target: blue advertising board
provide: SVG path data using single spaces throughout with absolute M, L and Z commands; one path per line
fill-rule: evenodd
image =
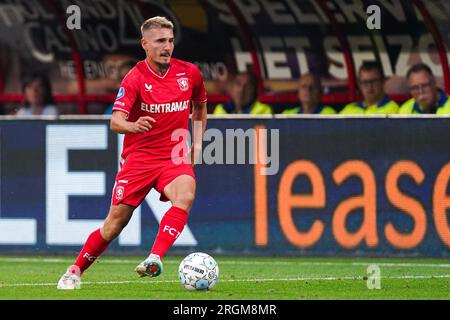
M 448 216 L 450 205 L 450 136 L 448 132 L 450 118 L 313 118 L 209 119 L 203 147 L 202 163 L 196 165 L 197 193 L 187 226 L 169 254 L 202 250 L 218 254 L 374 256 L 425 256 L 448 257 L 450 252 L 450 226 Z M 118 168 L 122 137 L 110 131 L 108 120 L 1 120 L 0 125 L 1 151 L 0 162 L 0 252 L 27 252 L 41 254 L 64 251 L 77 252 L 91 231 L 101 226 L 111 204 L 111 193 Z M 158 222 L 171 204 L 159 201 L 159 194 L 153 190 L 136 210 L 129 224 L 107 251 L 113 254 L 129 254 L 147 252 L 151 247 L 158 228 Z

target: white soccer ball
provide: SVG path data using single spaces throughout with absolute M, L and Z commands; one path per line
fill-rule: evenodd
M 215 260 L 209 254 L 198 252 L 187 255 L 180 264 L 178 270 L 179 278 L 183 286 L 188 290 L 208 290 L 213 288 L 217 284 L 219 275 L 219 267 Z

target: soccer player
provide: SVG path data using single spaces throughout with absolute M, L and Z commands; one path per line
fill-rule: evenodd
M 340 114 L 393 114 L 397 113 L 399 108 L 398 104 L 389 97 L 385 92 L 384 88 L 386 79 L 381 65 L 377 62 L 372 61 L 370 62 L 364 62 L 360 68 L 359 71 L 358 83 L 363 96 L 363 100 L 346 105 L 340 112 Z
M 156 277 L 164 270 L 161 259 L 179 236 L 187 222 L 189 212 L 194 199 L 196 184 L 193 166 L 201 149 L 201 142 L 206 123 L 206 91 L 201 73 L 195 65 L 171 57 L 174 49 L 174 36 L 173 23 L 164 17 L 154 17 L 145 21 L 141 27 L 142 37 L 141 44 L 146 53 L 146 59 L 138 62 L 123 79 L 113 109 L 110 126 L 114 132 L 125 134 L 120 170 L 116 177 L 112 195 L 111 207 L 102 227 L 91 233 L 75 262 L 60 279 L 57 286 L 58 289 L 78 289 L 80 285 L 80 277 L 85 271 L 106 249 L 128 223 L 135 208 L 139 206 L 150 190 L 154 188 L 161 193 L 161 201 L 171 200 L 172 206 L 162 218 L 157 235 L 148 257 L 134 269 L 141 276 Z M 193 142 L 190 152 L 175 147 L 186 141 L 191 102 L 192 102 Z M 182 133 L 181 139 L 172 140 L 172 133 L 180 128 Z
M 232 100 L 224 104 L 220 104 L 216 105 L 212 113 L 218 115 L 227 114 L 271 114 L 273 111 L 271 106 L 259 101 L 257 95 L 257 80 L 255 76 L 252 72 L 246 72 L 242 73 L 239 73 L 232 78 L 228 88 L 228 92 Z
M 298 83 L 298 89 L 297 93 L 300 104 L 300 106 L 284 110 L 281 114 L 336 114 L 336 111 L 330 106 L 325 105 L 320 101 L 322 92 L 322 85 L 319 77 L 311 73 L 307 73 L 302 75 Z
M 399 111 L 400 114 L 450 114 L 450 100 L 448 95 L 441 89 L 437 85 L 434 76 L 430 67 L 423 63 L 419 63 L 410 68 L 407 73 L 407 78 L 408 84 L 412 98 L 405 102 L 401 107 Z

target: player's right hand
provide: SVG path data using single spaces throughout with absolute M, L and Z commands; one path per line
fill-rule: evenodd
M 144 117 L 140 117 L 135 123 L 134 121 L 133 129 L 133 133 L 144 133 L 149 131 L 152 127 L 151 123 L 155 123 L 157 121 L 153 118 L 148 116 L 142 116 Z

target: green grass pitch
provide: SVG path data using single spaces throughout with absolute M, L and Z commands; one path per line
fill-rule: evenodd
M 219 283 L 210 291 L 187 291 L 181 285 L 177 277 L 178 266 L 183 257 L 169 256 L 164 261 L 164 273 L 156 278 L 138 278 L 133 269 L 140 261 L 142 257 L 116 257 L 106 256 L 99 259 L 82 277 L 81 290 L 61 291 L 56 289 L 56 284 L 60 276 L 73 261 L 73 257 L 61 256 L 36 257 L 32 256 L 0 256 L 0 299 L 83 299 L 153 299 L 164 299 L 168 300 L 183 299 L 235 300 L 240 299 L 258 300 L 263 299 L 444 299 L 450 299 L 450 261 L 443 259 L 411 259 L 287 258 L 215 257 L 220 267 Z M 368 289 L 368 273 L 367 269 L 370 264 L 376 264 L 380 271 L 380 289 Z

